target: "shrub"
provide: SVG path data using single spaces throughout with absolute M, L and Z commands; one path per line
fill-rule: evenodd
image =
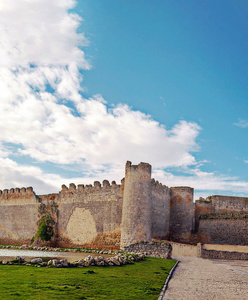
M 46 215 L 48 216 L 44 216 L 40 219 L 38 227 L 38 230 L 35 236 L 35 238 L 40 238 L 44 241 L 50 241 L 52 237 L 54 234 L 53 230 L 53 226 L 55 222 L 54 221 L 51 217 L 50 215 Z

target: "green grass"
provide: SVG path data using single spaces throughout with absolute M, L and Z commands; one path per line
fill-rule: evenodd
M 98 267 L 76 268 L 42 268 L 22 266 L 4 265 L 0 265 L 0 298 L 5 299 L 99 299 L 157 299 L 164 284 L 166 278 L 170 270 L 176 262 L 175 260 L 166 260 L 158 258 L 146 258 L 145 261 L 137 262 L 133 265 L 126 265 L 118 267 Z

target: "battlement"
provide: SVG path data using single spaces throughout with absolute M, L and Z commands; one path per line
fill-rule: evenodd
M 35 197 L 35 194 L 32 187 L 27 187 L 29 188 L 22 187 L 24 188 L 11 188 L 10 190 L 6 189 L 5 188 L 2 192 L 0 189 L 0 201 L 5 200 L 14 200 L 18 199 L 31 198 Z
M 167 192 L 169 189 L 169 187 L 165 185 L 164 185 L 158 181 L 153 178 L 151 180 L 151 187 L 154 191 L 155 190 L 162 192 Z
M 194 192 L 194 188 L 193 188 L 186 186 L 175 186 L 177 187 L 172 187 L 169 189 L 173 192 L 179 193 L 183 192 L 187 192 L 192 193 Z
M 151 165 L 147 163 L 142 162 L 137 165 L 132 165 L 132 162 L 128 161 L 127 161 L 125 169 L 125 174 L 128 175 L 130 173 L 135 172 L 139 172 L 141 175 L 141 173 L 146 174 L 149 176 L 151 175 Z
M 78 184 L 77 187 L 74 183 L 70 183 L 69 185 L 69 189 L 65 184 L 62 185 L 60 193 L 64 194 L 65 193 L 86 193 L 93 192 L 91 193 L 102 190 L 117 189 L 121 189 L 119 188 L 123 187 L 124 181 L 122 180 L 121 184 L 116 184 L 115 180 L 111 182 L 111 185 L 108 180 L 103 180 L 102 184 L 98 181 L 94 181 L 93 185 L 91 184 L 83 185 L 85 184 Z

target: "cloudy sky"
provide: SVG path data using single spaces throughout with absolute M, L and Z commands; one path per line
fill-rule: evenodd
M 124 176 L 124 164 L 129 159 L 135 164 L 141 161 L 148 162 L 153 165 L 153 177 L 169 186 L 185 185 L 195 187 L 195 198 L 213 194 L 236 195 L 248 195 L 248 100 L 248 42 L 247 38 L 248 18 L 248 2 L 241 0 L 198 1 L 126 0 L 79 0 L 0 0 L 0 189 L 27 186 L 33 186 L 37 194 L 58 192 L 62 183 L 89 183 L 104 179 L 120 181 Z

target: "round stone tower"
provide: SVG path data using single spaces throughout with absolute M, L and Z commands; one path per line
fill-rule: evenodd
M 122 215 L 121 238 L 121 248 L 136 243 L 147 241 L 147 242 L 151 241 L 152 236 L 151 235 L 151 164 L 141 162 L 139 165 L 132 165 L 132 163 L 128 161 L 126 164 L 125 175 L 124 191 L 123 206 Z

